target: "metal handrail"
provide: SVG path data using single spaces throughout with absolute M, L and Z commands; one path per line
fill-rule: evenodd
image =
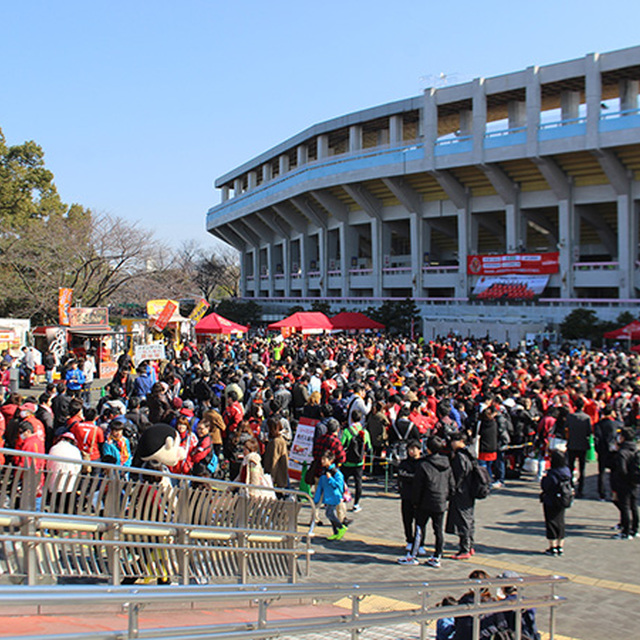
M 93 462 L 91 472 L 83 470 L 81 461 L 0 448 L 4 456 L 26 459 L 26 467 L 4 465 L 0 467 L 0 549 L 0 569 L 6 574 L 33 584 L 42 576 L 67 577 L 94 576 L 118 585 L 122 577 L 154 576 L 160 578 L 178 578 L 183 583 L 232 577 L 246 583 L 250 577 L 285 577 L 294 582 L 298 575 L 297 558 L 306 560 L 306 576 L 310 571 L 312 526 L 315 521 L 315 506 L 307 494 L 294 490 L 268 488 Z M 298 519 L 302 505 L 310 507 L 309 525 L 299 531 Z M 53 462 L 71 465 L 72 469 L 55 473 L 47 467 Z M 38 470 L 35 463 L 45 461 L 45 468 Z
M 415 582 L 389 582 L 300 585 L 247 585 L 235 587 L 223 586 L 135 589 L 120 587 L 0 587 L 0 606 L 11 607 L 19 604 L 22 612 L 28 606 L 44 607 L 87 606 L 125 606 L 128 613 L 128 630 L 44 636 L 52 640 L 71 638 L 78 640 L 107 640 L 141 638 L 168 638 L 205 637 L 218 639 L 256 640 L 286 633 L 289 637 L 310 633 L 330 633 L 349 631 L 356 640 L 363 630 L 417 623 L 421 625 L 421 637 L 426 638 L 426 626 L 435 618 L 464 616 L 473 618 L 473 639 L 479 639 L 481 617 L 493 613 L 515 611 L 516 638 L 521 637 L 520 623 L 522 610 L 547 608 L 550 612 L 549 627 L 551 640 L 555 635 L 555 609 L 566 601 L 555 594 L 555 586 L 568 580 L 562 576 L 533 576 L 516 578 L 499 578 L 484 580 L 450 580 Z M 142 607 L 161 604 L 208 603 L 250 602 L 256 605 L 256 621 L 171 628 L 140 629 L 139 614 Z M 327 599 L 333 602 L 348 599 L 351 603 L 350 613 L 271 621 L 268 616 L 269 604 L 287 599 L 300 603 Z M 366 613 L 360 610 L 360 601 L 367 595 L 384 595 L 396 597 L 401 594 L 406 595 L 415 608 L 394 611 Z M 456 589 L 474 594 L 473 603 L 439 608 L 434 593 L 449 593 Z M 480 593 L 488 588 L 515 586 L 518 590 L 514 599 L 480 602 Z M 525 598 L 525 589 L 548 585 L 549 594 Z

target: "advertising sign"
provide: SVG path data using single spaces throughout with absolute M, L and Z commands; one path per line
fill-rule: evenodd
M 559 252 L 552 253 L 524 254 L 470 255 L 467 258 L 467 274 L 472 275 L 485 276 L 508 275 L 512 274 L 533 275 L 553 274 L 559 272 Z
M 154 324 L 152 328 L 159 332 L 163 331 L 166 326 L 177 309 L 178 308 L 177 304 L 170 300 L 169 299 Z
M 145 360 L 162 360 L 166 358 L 165 351 L 165 347 L 164 343 L 159 341 L 145 345 L 136 345 L 134 353 L 134 364 L 136 367 Z
M 289 474 L 291 478 L 299 480 L 301 476 L 303 465 L 306 461 L 308 467 L 313 459 L 313 448 L 315 429 L 318 420 L 301 417 L 294 438 L 289 455 Z
M 108 325 L 108 309 L 104 307 L 86 308 L 78 307 L 69 308 L 69 325 L 73 327 L 91 325 L 99 325 L 104 326 Z
M 65 326 L 69 326 L 70 324 L 69 311 L 71 306 L 73 293 L 73 289 L 69 288 L 59 288 L 59 298 L 58 302 L 59 320 L 59 324 Z
M 176 309 L 179 305 L 178 301 L 170 299 L 155 299 L 147 301 L 146 305 L 147 311 L 147 315 L 150 317 L 154 317 L 160 315 L 163 310 L 166 306 L 169 301 L 176 305 Z
M 194 308 L 189 317 L 192 323 L 197 324 L 204 316 L 206 312 L 210 305 L 203 297 Z

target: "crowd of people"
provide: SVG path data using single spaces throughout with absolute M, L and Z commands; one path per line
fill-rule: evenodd
M 585 459 L 593 438 L 598 461 L 598 498 L 613 500 L 620 513 L 618 537 L 627 539 L 638 534 L 637 494 L 638 472 L 635 433 L 640 417 L 640 359 L 625 352 L 564 348 L 555 352 L 454 336 L 427 342 L 389 335 L 294 336 L 278 341 L 265 337 L 213 341 L 200 346 L 187 342 L 164 361 L 134 364 L 127 354 L 118 359 L 118 370 L 98 402 L 91 403 L 84 369 L 87 363 L 70 355 L 39 397 L 9 392 L 1 381 L 0 429 L 6 447 L 17 450 L 12 463 L 25 464 L 20 451 L 42 453 L 75 447 L 84 460 L 134 465 L 137 441 L 150 424 L 165 423 L 176 427 L 186 457 L 170 472 L 242 481 L 252 485 L 289 489 L 289 452 L 299 422 L 314 426 L 313 450 L 303 477 L 318 503 L 324 503 L 335 541 L 344 537 L 349 523 L 346 506 L 355 514 L 362 509 L 364 464 L 372 463 L 372 474 L 391 464 L 397 475 L 406 548 L 401 563 L 414 565 L 425 552 L 425 528 L 431 520 L 436 545 L 426 564 L 440 566 L 445 531 L 459 537 L 459 560 L 474 554 L 474 504 L 488 489 L 497 490 L 526 469 L 542 480 L 542 499 L 550 555 L 563 554 L 565 501 L 558 498 L 568 477 L 572 499 L 585 496 Z

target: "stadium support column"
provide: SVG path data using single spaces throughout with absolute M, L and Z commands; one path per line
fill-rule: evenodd
M 247 298 L 247 284 L 246 280 L 247 276 L 246 269 L 246 261 L 245 263 L 246 256 L 246 252 L 241 250 L 239 259 L 240 275 L 239 281 L 240 289 L 240 298 Z
M 586 140 L 585 145 L 587 149 L 594 149 L 599 148 L 599 129 L 601 112 L 602 96 L 602 84 L 599 54 L 595 53 L 586 56 L 585 95 L 587 112 L 586 119 Z
M 434 152 L 435 146 L 438 136 L 438 110 L 436 102 L 436 88 L 427 88 L 425 93 L 423 123 L 424 131 L 424 149 L 425 161 L 427 170 L 433 170 L 435 166 Z
M 275 294 L 274 291 L 274 277 L 275 271 L 273 263 L 274 252 L 272 243 L 268 243 L 266 246 L 266 260 L 268 280 L 267 281 L 267 287 L 268 293 L 270 298 L 273 298 Z
M 282 257 L 284 281 L 284 297 L 291 297 L 291 242 L 289 238 L 285 238 L 282 245 Z
M 457 226 L 458 232 L 458 258 L 459 262 L 458 273 L 458 280 L 456 286 L 455 296 L 458 298 L 467 298 L 469 294 L 468 284 L 467 261 L 470 243 L 470 235 L 472 220 L 471 209 L 467 206 L 466 208 L 459 209 L 457 214 L 458 222 Z
M 358 252 L 357 238 L 354 229 L 350 226 L 348 222 L 342 222 L 339 228 L 340 246 L 340 269 L 342 280 L 342 295 L 345 299 L 351 296 L 350 279 L 351 258 L 357 258 Z
M 635 291 L 634 283 L 637 240 L 638 236 L 638 224 L 635 204 L 630 192 L 617 196 L 617 222 L 619 277 L 619 298 L 624 299 L 630 299 L 634 297 Z
M 571 199 L 558 200 L 559 244 L 559 263 L 561 286 L 561 298 L 573 298 L 574 294 L 573 289 L 573 263 L 579 256 L 579 237 L 575 233 L 577 225 L 575 211 L 573 203 Z
M 423 288 L 422 285 L 422 271 L 424 247 L 424 229 L 425 225 L 421 214 L 413 212 L 410 216 L 411 259 L 412 287 L 412 294 L 414 298 L 422 297 Z
M 383 248 L 382 235 L 382 221 L 378 218 L 371 219 L 371 242 L 372 264 L 373 288 L 373 297 L 378 298 L 382 297 L 382 252 Z
M 309 265 L 308 236 L 304 233 L 300 238 L 299 246 L 300 250 L 300 264 L 301 286 L 301 296 L 304 298 L 308 297 L 308 277 Z
M 328 233 L 327 229 L 321 227 L 318 232 L 318 269 L 320 273 L 320 296 L 325 298 L 327 294 L 328 275 L 327 271 L 328 261 Z
M 254 296 L 258 296 L 260 292 L 260 280 L 259 257 L 259 247 L 254 247 L 252 251 L 253 272 L 254 282 Z

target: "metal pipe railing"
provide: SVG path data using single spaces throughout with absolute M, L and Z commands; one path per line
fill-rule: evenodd
M 52 640 L 71 638 L 78 640 L 101 640 L 143 638 L 169 639 L 182 638 L 213 638 L 217 640 L 256 640 L 285 634 L 289 637 L 313 633 L 335 637 L 335 632 L 349 632 L 356 640 L 363 630 L 418 623 L 421 627 L 421 638 L 426 637 L 426 625 L 436 618 L 465 616 L 473 619 L 473 640 L 479 640 L 481 617 L 496 613 L 515 612 L 516 637 L 520 637 L 521 610 L 549 608 L 550 613 L 550 639 L 555 635 L 555 609 L 566 600 L 555 595 L 555 587 L 568 579 L 559 576 L 500 578 L 484 580 L 446 580 L 426 582 L 390 582 L 301 585 L 247 585 L 235 587 L 223 586 L 135 589 L 119 587 L 0 587 L 0 607 L 37 607 L 40 613 L 46 607 L 52 608 L 102 606 L 123 606 L 128 612 L 127 630 L 44 636 Z M 250 602 L 257 612 L 254 622 L 231 623 L 170 628 L 141 629 L 139 623 L 140 610 L 149 605 L 180 605 L 186 603 L 230 604 L 236 602 Z M 271 603 L 293 599 L 297 602 L 327 600 L 334 602 L 344 598 L 351 599 L 351 609 L 343 614 L 330 613 L 330 615 L 269 621 L 268 611 Z M 415 608 L 399 611 L 365 613 L 359 603 L 367 595 L 390 596 L 396 598 L 401 594 L 415 604 Z M 450 592 L 455 589 L 474 592 L 474 603 L 441 608 L 433 604 L 435 593 Z M 508 586 L 518 588 L 515 599 L 479 602 L 482 590 Z M 525 589 L 548 586 L 549 594 L 530 598 L 524 595 Z
M 90 471 L 84 470 L 83 462 L 0 448 L 8 459 L 12 458 L 22 466 L 4 465 L 0 467 L 0 542 L 4 553 L 0 558 L 0 569 L 33 585 L 40 576 L 90 576 L 109 579 L 112 584 L 119 584 L 122 577 L 154 576 L 160 578 L 179 577 L 185 585 L 192 579 L 203 580 L 232 576 L 246 583 L 250 577 L 284 577 L 295 582 L 299 573 L 296 560 L 301 556 L 306 562 L 306 576 L 310 569 L 312 524 L 315 520 L 315 506 L 306 493 L 285 489 L 274 489 L 92 462 Z M 299 532 L 298 520 L 303 504 L 311 509 L 309 525 Z M 54 462 L 67 464 L 65 470 L 55 472 L 48 467 Z

